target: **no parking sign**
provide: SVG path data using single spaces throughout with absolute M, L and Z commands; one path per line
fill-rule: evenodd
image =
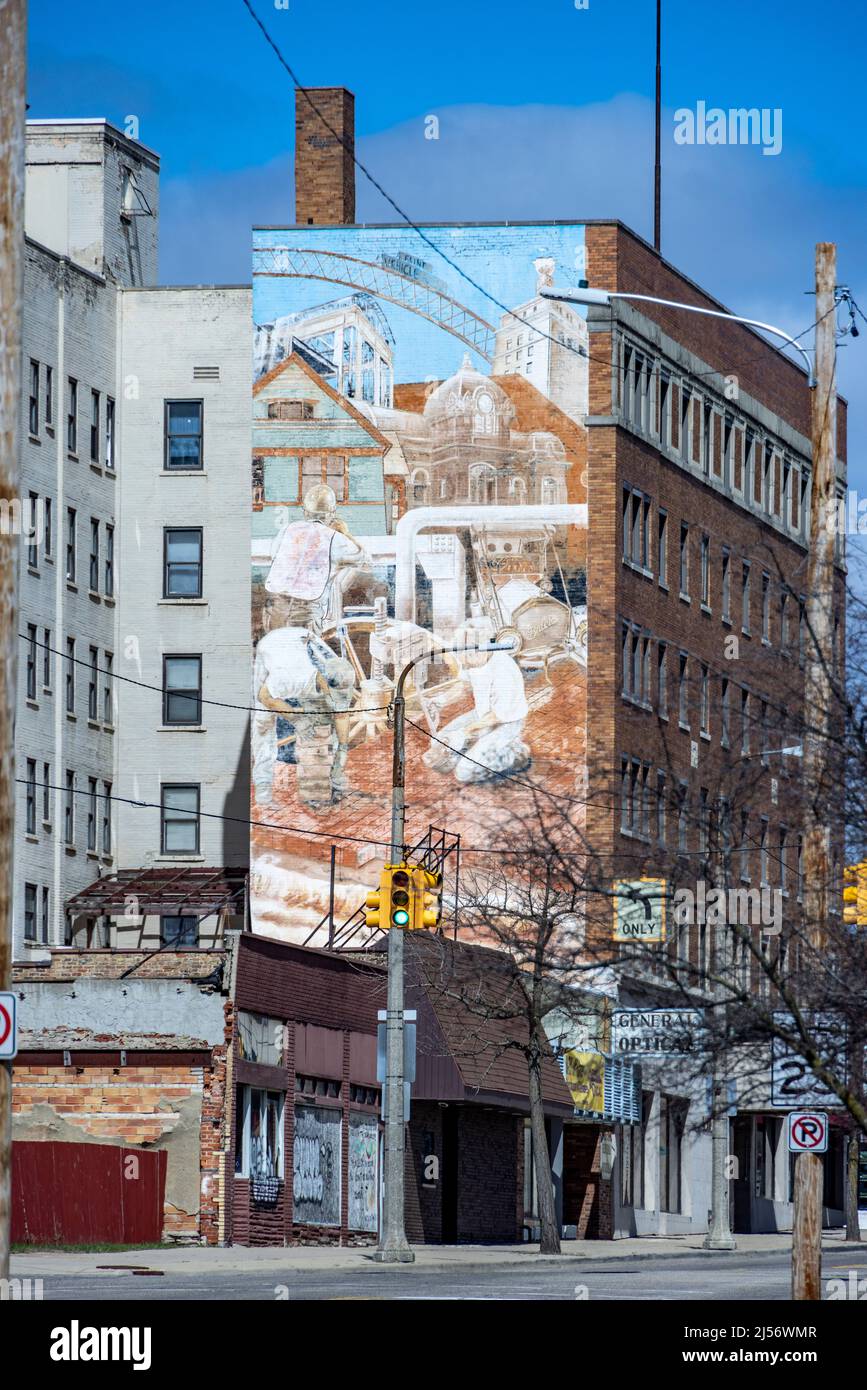
M 0 1059 L 14 1058 L 17 1053 L 17 1030 L 16 1009 L 17 1001 L 14 993 L 0 993 Z
M 828 1147 L 828 1117 L 826 1112 L 811 1112 L 798 1111 L 790 1113 L 788 1128 L 788 1147 L 791 1152 L 825 1153 Z

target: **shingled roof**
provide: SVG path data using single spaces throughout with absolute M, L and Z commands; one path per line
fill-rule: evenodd
M 449 1099 L 511 1105 L 524 1111 L 528 1108 L 529 1079 L 525 1051 L 528 1035 L 527 1002 L 514 959 L 503 952 L 424 933 L 411 933 L 406 937 L 407 1006 L 418 1010 L 418 1049 L 416 1082 L 412 1092 L 416 1099 Z M 573 1115 L 572 1097 L 552 1053 L 548 1051 L 542 1063 L 542 1087 L 546 1110 L 553 1114 Z

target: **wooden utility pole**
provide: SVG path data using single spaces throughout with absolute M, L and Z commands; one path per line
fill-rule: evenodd
M 26 0 L 0 0 L 0 245 L 0 500 L 7 508 L 7 519 L 17 513 L 8 505 L 19 497 L 18 470 L 18 425 L 20 405 L 21 315 L 23 263 L 23 201 L 24 173 Z M 0 532 L 0 991 L 9 991 L 11 980 L 11 925 L 14 809 L 14 731 L 17 665 L 17 577 L 20 541 L 7 524 Z M 11 1062 L 0 1063 L 0 1279 L 8 1279 L 11 1194 Z
M 828 919 L 831 864 L 829 823 L 837 760 L 832 757 L 834 591 L 837 526 L 836 503 L 836 317 L 835 309 L 836 247 L 831 242 L 816 245 L 816 311 L 815 378 L 812 405 L 812 484 L 806 610 L 808 637 L 804 689 L 805 731 L 803 748 L 804 924 L 811 948 L 820 950 Z M 793 1300 L 820 1299 L 821 1256 L 822 1161 L 816 1154 L 798 1153 L 795 1164 L 792 1284 Z

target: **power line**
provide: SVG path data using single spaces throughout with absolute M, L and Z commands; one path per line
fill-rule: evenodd
M 527 327 L 527 321 L 488 291 L 444 252 L 402 208 L 356 154 L 344 135 L 335 128 L 320 110 L 254 9 L 250 0 L 243 0 L 244 5 L 295 87 L 302 95 L 324 127 L 350 157 L 355 165 L 368 181 L 394 210 L 403 222 L 438 256 L 486 300 L 523 327 Z M 534 326 L 530 331 L 551 342 L 559 343 L 578 356 L 584 356 L 610 368 L 612 363 L 604 358 L 590 358 L 589 349 L 587 354 Z M 786 344 L 775 345 L 765 341 L 765 349 L 781 354 Z M 726 375 L 731 369 L 711 372 L 696 375 Z M 815 323 L 803 330 L 799 337 L 810 331 Z

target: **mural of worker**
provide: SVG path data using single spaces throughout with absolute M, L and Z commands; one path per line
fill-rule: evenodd
M 287 749 L 296 767 L 299 799 L 315 810 L 328 807 L 348 789 L 345 771 L 349 738 L 349 711 L 356 680 L 352 664 L 333 650 L 321 637 L 338 572 L 366 564 L 363 548 L 336 517 L 336 495 L 330 487 L 318 484 L 304 495 L 302 520 L 288 523 L 278 532 L 271 549 L 272 561 L 265 584 L 269 597 L 264 616 L 265 633 L 257 645 L 254 669 L 253 694 L 256 707 L 252 722 L 253 781 L 257 803 L 268 804 L 273 798 L 274 767 L 281 749 Z M 287 734 L 278 738 L 278 715 Z
M 489 618 L 474 615 L 456 632 L 456 645 L 462 647 L 457 659 L 458 677 L 468 685 L 473 697 L 473 709 L 446 724 L 437 734 L 438 741 L 424 756 L 425 764 L 437 773 L 453 771 L 458 782 L 464 784 L 481 782 L 525 769 L 530 764 L 530 751 L 522 736 L 529 709 L 522 672 L 515 658 L 521 648 L 521 637 L 512 629 L 495 634 Z M 512 650 L 491 652 L 477 649 L 494 641 L 509 641 Z
M 369 563 L 362 546 L 350 533 L 346 524 L 336 516 L 336 494 L 329 486 L 321 484 L 310 488 L 303 498 L 303 519 L 287 523 L 276 535 L 271 548 L 271 564 L 264 586 L 269 596 L 263 620 L 266 630 L 280 626 L 304 627 L 319 633 L 329 608 L 333 586 L 339 570 L 348 566 L 367 567 Z

